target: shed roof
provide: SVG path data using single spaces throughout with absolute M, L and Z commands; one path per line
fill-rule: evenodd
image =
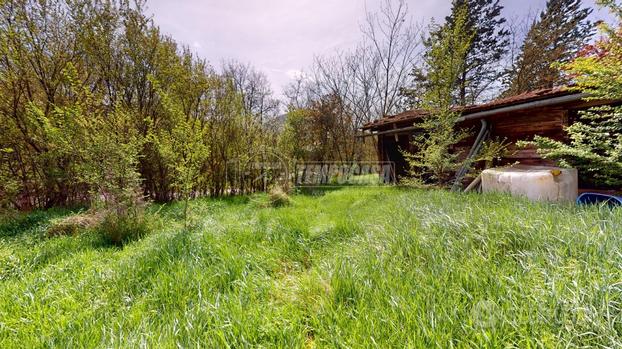
M 454 108 L 456 112 L 460 113 L 464 116 L 485 111 L 492 111 L 497 109 L 549 99 L 568 95 L 579 94 L 578 92 L 570 90 L 566 87 L 556 87 L 536 90 L 509 97 L 497 99 L 487 103 Z M 427 111 L 419 109 L 415 109 L 391 116 L 387 116 L 366 124 L 361 128 L 364 130 L 372 130 L 382 126 L 401 122 L 412 121 L 423 116 L 427 115 Z

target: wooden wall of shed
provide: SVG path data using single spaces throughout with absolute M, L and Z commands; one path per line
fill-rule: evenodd
M 492 165 L 500 166 L 518 163 L 529 165 L 556 165 L 551 161 L 543 159 L 537 154 L 536 149 L 520 149 L 515 145 L 517 141 L 531 141 L 535 135 L 543 136 L 562 141 L 568 141 L 564 128 L 576 120 L 579 110 L 584 110 L 594 106 L 605 105 L 620 105 L 620 102 L 613 103 L 609 101 L 577 101 L 553 107 L 538 108 L 508 113 L 499 113 L 486 118 L 491 127 L 491 139 L 505 140 L 509 145 L 510 154 Z M 408 167 L 399 149 L 407 149 L 414 152 L 409 143 L 413 133 L 401 133 L 396 140 L 395 135 L 387 134 L 379 136 L 378 149 L 379 160 L 395 162 L 398 179 L 407 173 Z M 464 140 L 454 147 L 454 151 L 461 151 L 464 157 L 472 145 L 479 130 L 480 124 L 479 120 L 464 122 L 461 126 L 471 130 L 471 136 Z M 395 124 L 386 124 L 373 130 L 379 132 L 413 126 L 413 120 L 401 120 Z M 477 164 L 478 168 L 484 164 Z
M 566 137 L 564 127 L 568 125 L 569 113 L 568 109 L 548 109 L 536 109 L 519 112 L 515 112 L 511 114 L 500 114 L 488 119 L 491 126 L 491 135 L 492 139 L 504 140 L 510 144 L 508 149 L 510 153 L 504 157 L 499 165 L 504 165 L 518 162 L 528 165 L 554 165 L 553 161 L 542 159 L 535 148 L 518 148 L 515 144 L 519 141 L 530 141 L 537 135 L 563 141 Z
M 538 155 L 535 149 L 520 149 L 515 145 L 517 141 L 530 141 L 536 135 L 544 136 L 559 140 L 565 140 L 564 126 L 568 125 L 569 117 L 573 112 L 565 108 L 543 108 L 517 112 L 498 114 L 487 118 L 491 132 L 491 140 L 505 140 L 509 144 L 509 154 L 501 159 L 495 166 L 519 163 L 530 165 L 555 165 L 551 161 L 543 159 Z M 380 161 L 391 161 L 395 163 L 398 179 L 407 174 L 408 166 L 402 154 L 403 150 L 413 151 L 410 142 L 413 136 L 411 132 L 396 134 L 388 134 L 379 136 L 378 147 L 378 157 Z M 480 129 L 480 120 L 473 120 L 460 124 L 463 128 L 469 130 L 470 135 L 454 147 L 454 152 L 460 152 L 464 158 L 472 146 Z M 411 127 L 412 123 L 394 125 L 393 128 Z

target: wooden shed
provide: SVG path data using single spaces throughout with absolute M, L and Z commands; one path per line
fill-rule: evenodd
M 455 108 L 460 114 L 459 125 L 472 130 L 472 136 L 457 146 L 467 153 L 476 141 L 477 136 L 484 134 L 489 138 L 505 140 L 509 143 L 510 154 L 502 159 L 497 165 L 516 163 L 528 165 L 555 165 L 551 161 L 543 159 L 538 155 L 535 149 L 518 149 L 514 144 L 521 140 L 531 140 L 536 134 L 558 140 L 566 140 L 564 128 L 577 119 L 578 112 L 594 106 L 617 104 L 621 101 L 585 101 L 586 95 L 560 87 L 534 91 L 477 105 Z M 412 152 L 411 142 L 413 134 L 418 129 L 416 123 L 428 113 L 421 110 L 412 110 L 397 115 L 387 116 L 362 126 L 363 135 L 377 137 L 377 146 L 378 160 L 385 162 L 389 161 L 395 164 L 396 175 L 398 179 L 406 174 L 408 169 L 402 151 Z

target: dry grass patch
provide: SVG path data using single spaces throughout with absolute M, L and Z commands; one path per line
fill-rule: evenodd
M 93 229 L 99 226 L 104 219 L 105 215 L 100 212 L 83 212 L 51 220 L 48 227 L 45 232 L 47 237 L 68 236 L 75 236 L 85 231 Z

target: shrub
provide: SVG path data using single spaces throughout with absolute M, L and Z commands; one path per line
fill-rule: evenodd
M 269 191 L 268 196 L 271 207 L 280 207 L 290 205 L 291 201 L 289 195 L 284 189 L 279 186 L 275 186 Z
M 108 213 L 99 226 L 98 230 L 106 241 L 111 244 L 117 246 L 121 246 L 128 242 L 137 240 L 147 235 L 152 230 L 151 225 L 144 214 L 140 213 L 125 215 L 119 215 L 115 213 Z
M 130 212 L 121 214 L 113 210 L 100 210 L 76 214 L 51 220 L 45 232 L 46 237 L 75 236 L 87 231 L 94 231 L 102 235 L 103 239 L 112 245 L 119 246 L 142 237 L 152 230 L 152 226 L 141 209 Z
M 622 108 L 606 107 L 594 108 L 580 113 L 577 122 L 565 128 L 569 138 L 568 142 L 562 142 L 544 137 L 536 136 L 533 142 L 523 142 L 522 145 L 537 145 L 538 151 L 544 158 L 554 160 L 564 167 L 575 167 L 580 171 L 583 184 L 595 187 L 605 187 L 618 188 L 622 183 Z
M 20 215 L 19 211 L 11 209 L 7 209 L 0 207 L 0 226 L 3 226 L 14 222 L 20 218 L 24 218 Z

